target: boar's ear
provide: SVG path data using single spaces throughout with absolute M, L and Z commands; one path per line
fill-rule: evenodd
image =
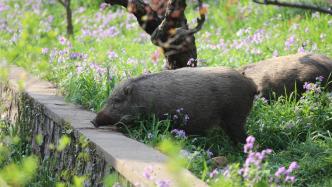
M 130 95 L 132 93 L 133 89 L 133 85 L 129 85 L 125 87 L 124 90 L 123 90 L 125 95 Z

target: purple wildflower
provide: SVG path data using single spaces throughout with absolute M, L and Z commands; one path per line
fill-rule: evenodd
M 255 140 L 256 139 L 252 136 L 250 136 L 246 138 L 246 144 L 244 146 L 244 152 L 246 153 L 250 152 L 253 148 Z
M 287 168 L 287 173 L 290 173 L 299 168 L 299 166 L 297 162 L 293 161 L 290 165 L 288 169 Z
M 221 171 L 224 177 L 230 177 L 231 176 L 231 172 L 229 167 L 228 166 Z
M 178 115 L 175 114 L 173 117 L 174 120 L 177 120 L 178 119 Z
M 261 152 L 253 152 L 254 142 L 255 144 L 255 138 L 252 136 L 248 136 L 250 137 L 247 137 L 245 146 L 244 147 L 244 152 L 247 153 L 248 153 L 248 155 L 242 168 L 238 171 L 240 175 L 242 175 L 244 178 L 249 179 L 250 175 L 250 172 L 252 167 L 260 169 L 263 165 L 262 164 L 267 154 L 271 154 L 272 152 L 272 150 L 270 149 L 266 149 Z M 252 180 L 258 180 L 260 179 L 256 178 Z
M 77 11 L 79 13 L 83 13 L 86 9 L 83 7 L 79 7 Z
M 295 181 L 295 176 L 290 175 L 293 171 L 299 168 L 299 164 L 298 166 L 297 162 L 292 162 L 289 166 L 287 170 L 286 169 L 284 166 L 280 167 L 275 173 L 275 177 L 274 180 L 278 183 L 282 182 L 281 181 L 282 178 L 283 180 L 283 182 L 288 183 L 294 183 Z
M 286 176 L 285 181 L 285 182 L 289 182 L 294 183 L 296 179 L 295 176 Z
M 59 40 L 60 44 L 65 45 L 66 45 L 68 41 L 67 40 L 64 36 L 60 36 L 58 40 Z
M 307 82 L 305 82 L 303 86 L 303 90 L 304 89 L 308 91 L 310 91 L 312 86 L 311 87 L 311 83 Z
M 248 136 L 246 139 L 247 144 L 248 143 L 252 143 L 253 145 L 255 141 L 255 137 L 253 136 Z
M 171 182 L 170 180 L 156 180 L 155 183 L 157 187 L 169 187 Z
M 117 53 L 111 50 L 108 52 L 108 57 L 110 60 L 114 60 L 114 59 L 118 58 L 118 57 Z
M 70 54 L 70 59 L 74 60 L 79 58 L 80 57 L 80 53 L 75 52 Z
M 247 153 L 251 151 L 253 147 L 253 144 L 245 144 L 244 147 L 244 153 Z
M 106 68 L 102 68 L 102 67 L 95 63 L 91 63 L 90 66 L 90 68 L 95 70 L 98 74 L 102 75 L 102 74 L 106 73 L 107 69 L 106 71 Z
M 194 66 L 195 59 L 192 58 L 190 59 L 189 60 L 187 63 L 188 66 Z
M 50 55 L 50 62 L 53 62 L 58 54 L 58 53 L 57 49 L 52 49 L 52 52 L 51 50 L 49 57 Z
M 208 149 L 206 152 L 209 158 L 211 158 L 213 155 L 213 153 Z
M 260 97 L 260 99 L 263 103 L 267 104 L 268 102 L 268 100 L 266 98 L 262 97 Z
M 102 10 L 105 10 L 108 5 L 109 4 L 103 3 L 101 3 L 99 7 L 101 11 Z
M 247 178 L 248 175 L 250 170 L 249 167 L 244 167 L 240 169 L 239 169 L 238 173 L 244 177 Z
M 298 53 L 305 53 L 306 52 L 303 46 L 302 46 L 298 49 Z
M 153 167 L 151 166 L 149 166 L 145 168 L 143 174 L 143 175 L 146 179 L 151 180 L 155 177 L 151 176 L 153 175 Z
M 179 139 L 183 138 L 186 138 L 186 134 L 184 130 L 174 129 L 170 132 L 176 135 L 174 136 L 177 138 L 181 138 Z
M 211 178 L 215 178 L 219 173 L 218 169 L 214 169 L 211 173 L 210 171 L 209 177 Z
M 264 38 L 265 31 L 262 29 L 260 29 L 256 31 L 253 35 L 251 39 L 251 43 L 252 42 L 256 44 L 259 44 L 263 42 Z
M 320 77 L 316 77 L 316 81 L 322 82 L 324 78 L 323 76 L 318 76 Z
M 321 91 L 321 86 L 320 88 L 319 84 L 317 84 L 305 82 L 303 86 L 303 90 L 304 89 L 308 92 L 313 91 L 317 93 L 320 93 Z
M 130 64 L 137 64 L 138 62 L 138 60 L 133 58 L 128 58 L 127 62 L 125 63 Z
M 78 65 L 76 69 L 77 73 L 77 74 L 81 74 L 82 73 L 84 68 L 80 65 Z
M 113 37 L 117 36 L 120 32 L 118 28 L 114 26 L 111 26 L 111 27 L 105 30 L 101 31 L 100 30 L 100 34 L 102 38 Z
M 50 15 L 50 16 L 47 17 L 47 20 L 49 23 L 53 22 L 54 18 L 54 17 Z
M 249 153 L 249 154 L 245 162 L 245 167 L 249 167 L 252 163 L 253 164 L 258 167 L 260 167 L 260 165 L 262 161 L 264 158 L 260 152 L 253 152 Z
M 271 149 L 266 149 L 261 152 L 266 155 L 267 154 L 271 154 L 273 150 Z
M 49 49 L 47 48 L 42 48 L 42 54 L 45 55 L 49 52 Z
M 0 14 L 3 10 L 4 11 L 9 9 L 9 7 L 4 4 L 3 5 L 0 1 Z
M 176 112 L 180 114 L 184 109 L 182 108 L 178 108 L 180 109 L 176 109 Z
M 293 36 L 289 36 L 291 37 L 287 39 L 285 43 L 285 45 L 286 49 L 290 49 L 290 47 L 294 44 L 295 40 L 295 36 L 291 35 Z
M 279 178 L 280 177 L 285 174 L 286 174 L 286 168 L 283 166 L 282 166 L 275 172 L 275 176 Z
M 184 125 L 186 125 L 188 123 L 189 119 L 190 119 L 188 114 L 185 114 L 184 119 Z

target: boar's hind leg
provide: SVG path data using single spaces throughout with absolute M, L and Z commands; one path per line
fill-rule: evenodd
M 225 121 L 225 126 L 224 130 L 225 130 L 227 135 L 236 143 L 245 143 L 245 142 L 247 135 L 244 127 L 246 120 L 246 118 L 245 117 L 237 116 L 235 117 L 229 118 L 226 120 Z

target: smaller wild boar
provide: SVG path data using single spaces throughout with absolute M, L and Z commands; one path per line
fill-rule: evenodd
M 138 115 L 156 114 L 161 120 L 166 113 L 174 115 L 176 110 L 182 108 L 189 117 L 187 124 L 173 127 L 183 129 L 188 134 L 203 134 L 208 130 L 214 127 L 220 127 L 236 142 L 244 142 L 246 137 L 244 126 L 248 115 L 251 109 L 256 91 L 256 86 L 252 81 L 235 70 L 218 67 L 216 68 L 184 68 L 171 71 L 169 70 L 158 73 L 145 75 L 122 82 L 115 88 L 106 105 L 97 115 L 92 122 L 96 127 L 108 125 L 113 125 L 121 121 L 127 124 L 131 124 Z
M 273 58 L 256 63 L 245 66 L 239 69 L 240 72 L 247 77 L 252 79 L 256 83 L 259 95 L 260 96 L 270 100 L 272 96 L 273 91 L 277 97 L 287 94 L 288 95 L 296 90 L 298 94 L 305 92 L 303 85 L 307 82 L 316 83 L 316 77 L 322 76 L 324 77 L 323 84 L 325 84 L 330 75 L 332 68 L 332 60 L 323 55 L 311 54 L 306 53 L 304 54 L 298 54 L 292 55 Z

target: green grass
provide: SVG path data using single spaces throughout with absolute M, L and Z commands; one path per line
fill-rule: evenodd
M 17 0 L 0 0 L 0 3 L 8 4 L 11 9 L 0 12 L 0 61 L 21 66 L 38 76 L 56 83 L 68 100 L 80 104 L 93 111 L 99 111 L 115 85 L 121 80 L 140 75 L 145 72 L 157 72 L 162 70 L 163 60 L 162 53 L 155 64 L 150 55 L 159 50 L 150 41 L 131 15 L 121 8 L 112 7 L 102 11 L 98 9 L 98 3 L 90 1 L 77 1 L 73 3 L 75 34 L 75 38 L 70 39 L 71 46 L 60 44 L 59 37 L 65 36 L 65 27 L 64 10 L 60 5 L 47 2 L 24 3 Z M 296 53 L 302 46 L 305 51 L 322 54 L 332 58 L 332 16 L 294 9 L 257 5 L 248 0 L 237 1 L 224 0 L 220 1 L 207 1 L 209 8 L 207 20 L 203 28 L 196 36 L 199 59 L 206 61 L 199 66 L 219 66 L 238 67 L 271 57 L 275 54 L 284 55 Z M 298 161 L 300 165 L 295 186 L 331 186 L 332 150 L 331 124 L 332 116 L 331 94 L 324 92 L 320 94 L 307 93 L 302 99 L 280 98 L 268 105 L 261 100 L 256 101 L 247 123 L 247 132 L 255 136 L 260 149 L 271 148 L 275 151 L 269 158 L 268 164 L 272 172 L 276 171 L 280 165 L 287 165 L 292 161 Z M 213 132 L 209 137 L 188 137 L 184 139 L 176 139 L 169 131 L 169 121 L 159 121 L 153 118 L 140 121 L 135 128 L 129 129 L 128 135 L 152 146 L 158 146 L 163 139 L 172 138 L 185 149 L 197 155 L 185 165 L 201 179 L 208 179 L 207 173 L 212 170 L 212 164 L 206 152 L 207 148 L 217 155 L 226 156 L 229 163 L 243 163 L 245 159 L 240 146 L 236 147 L 220 132 Z M 193 27 L 192 20 L 198 16 L 191 3 L 187 10 L 189 23 Z M 75 52 L 84 54 L 85 58 L 72 59 L 69 55 Z M 284 43 L 293 35 L 295 42 L 288 48 Z M 108 59 L 110 49 L 118 54 L 118 58 Z M 54 49 L 65 51 L 60 55 L 50 56 Z M 98 64 L 103 72 L 99 73 L 97 67 L 89 67 L 93 63 Z M 48 54 L 42 54 L 42 48 L 49 48 Z M 115 33 L 114 29 L 120 32 L 114 36 L 109 36 Z M 104 31 L 112 29 L 102 37 Z M 49 22 L 51 15 L 54 21 Z M 32 8 L 34 4 L 41 6 Z M 95 32 L 88 36 L 88 32 Z M 81 5 L 85 10 L 81 11 Z

